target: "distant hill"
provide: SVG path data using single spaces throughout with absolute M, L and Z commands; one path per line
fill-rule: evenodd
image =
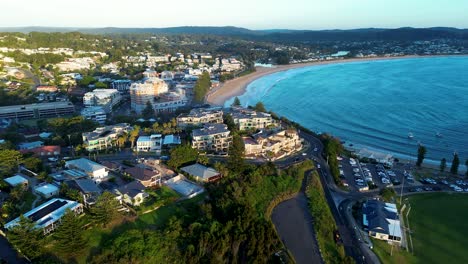
M 292 30 L 286 29 L 252 30 L 233 26 L 219 27 L 191 26 L 185 26 L 181 27 L 157 28 L 117 28 L 113 27 L 101 28 L 72 28 L 50 27 L 29 27 L 7 28 L 0 28 L 0 32 L 19 32 L 26 33 L 34 31 L 43 32 L 71 32 L 76 31 L 91 34 L 140 34 L 144 33 L 149 34 L 201 34 L 227 36 L 240 36 L 256 40 L 275 41 L 346 41 L 397 40 L 404 41 L 427 40 L 441 38 L 463 39 L 468 41 L 468 29 L 461 29 L 444 27 L 422 28 L 414 28 L 408 27 L 393 29 L 369 28 L 346 30 Z

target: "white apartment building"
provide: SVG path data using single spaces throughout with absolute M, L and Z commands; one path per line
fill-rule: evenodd
M 113 109 L 113 107 L 120 103 L 122 98 L 119 92 L 115 89 L 96 89 L 91 92 L 87 92 L 84 96 L 83 98 L 83 102 L 86 107 L 93 106 L 100 106 L 107 112 L 105 113 L 110 113 Z
M 254 110 L 237 107 L 235 107 L 231 113 L 231 114 L 236 125 L 238 126 L 239 130 L 243 130 L 262 129 L 267 128 L 272 126 L 276 126 L 276 122 L 271 116 L 270 114 L 261 112 L 254 111 Z
M 86 119 L 92 120 L 97 122 L 102 125 L 103 124 L 105 124 L 107 117 L 107 115 L 103 107 L 97 106 L 91 106 L 93 107 L 88 107 L 84 108 L 81 112 L 81 115 Z
M 200 126 L 204 124 L 213 123 L 223 123 L 223 113 L 222 108 L 218 107 L 212 108 L 197 108 L 193 109 L 187 114 L 182 114 L 177 117 L 177 123 L 179 127 L 195 126 Z
M 256 134 L 251 137 L 245 137 L 243 138 L 245 149 L 245 156 L 261 156 L 270 160 L 275 160 L 289 155 L 302 149 L 302 143 L 297 131 L 289 129 L 291 130 L 283 130 L 276 132 L 261 132 Z
M 230 132 L 225 124 L 205 124 L 203 128 L 193 130 L 192 135 L 192 147 L 199 150 L 203 150 L 209 152 L 213 152 L 217 154 L 227 154 L 229 147 L 232 142 L 232 137 L 230 134 Z
M 160 151 L 162 146 L 162 135 L 160 134 L 153 134 L 155 135 L 145 136 L 140 136 L 137 141 L 137 145 L 136 147 L 137 151 L 142 152 L 151 152 Z
M 88 151 L 101 150 L 107 149 L 111 147 L 116 146 L 117 143 L 115 142 L 118 137 L 123 134 L 128 134 L 132 129 L 131 125 L 124 123 L 115 125 L 96 128 L 93 132 L 86 132 L 82 134 L 83 139 L 83 143 Z

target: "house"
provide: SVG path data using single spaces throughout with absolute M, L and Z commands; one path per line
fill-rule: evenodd
M 241 131 L 246 130 L 252 130 L 270 128 L 268 127 L 277 126 L 275 121 L 270 114 L 256 111 L 249 109 L 238 107 L 233 107 L 232 110 L 231 115 L 235 123 Z
M 24 217 L 28 218 L 36 224 L 36 228 L 43 230 L 43 234 L 46 235 L 52 232 L 60 225 L 61 219 L 65 213 L 68 208 L 77 215 L 83 213 L 83 205 L 75 201 L 68 200 L 56 198 L 54 198 L 24 214 Z M 11 229 L 19 223 L 20 219 L 19 217 L 5 224 L 5 229 Z
M 183 167 L 180 169 L 196 179 L 197 181 L 204 182 L 212 182 L 217 180 L 223 176 L 219 173 L 219 172 L 212 168 L 197 163 L 189 166 Z
M 115 190 L 115 192 L 120 203 L 124 202 L 130 205 L 135 206 L 139 206 L 148 196 L 148 195 L 145 191 L 145 186 L 141 183 L 138 181 L 133 181 Z
M 375 200 L 370 200 L 363 204 L 362 213 L 363 211 L 363 224 L 366 229 L 371 237 L 381 240 L 384 240 L 390 243 L 395 243 L 400 244 L 402 239 L 402 233 L 399 216 L 396 205 L 392 203 L 386 203 L 381 201 Z
M 47 183 L 45 183 L 43 184 L 38 185 L 34 188 L 34 192 L 42 196 L 43 198 L 48 199 L 59 194 L 59 189 L 56 185 Z
M 214 123 L 223 123 L 223 113 L 222 108 L 218 107 L 212 108 L 197 108 L 193 109 L 187 114 L 182 114 L 177 117 L 177 125 L 183 128 L 191 126 L 193 127 L 197 127 L 201 126 L 205 124 Z
M 4 179 L 5 182 L 12 187 L 15 187 L 19 185 L 24 185 L 22 186 L 27 187 L 29 183 L 28 181 L 29 180 L 24 177 L 18 174 L 17 175 L 7 178 Z
M 203 150 L 209 152 L 213 152 L 219 154 L 227 154 L 229 147 L 232 142 L 232 137 L 230 134 L 230 132 L 225 124 L 205 124 L 203 128 L 193 130 L 192 135 L 192 147 L 199 150 Z
M 102 194 L 102 190 L 93 180 L 89 179 L 77 179 L 69 183 L 70 187 L 79 191 L 83 197 L 84 204 L 88 207 L 95 204 L 96 202 L 98 197 Z
M 38 147 L 30 149 L 23 149 L 19 151 L 23 154 L 28 153 L 33 153 L 34 156 L 39 157 L 50 157 L 59 156 L 61 153 L 61 147 L 59 146 L 42 146 Z
M 132 167 L 125 170 L 124 174 L 126 174 L 138 181 L 146 187 L 150 187 L 155 186 L 160 183 L 161 177 L 161 173 L 158 171 L 153 169 L 149 169 L 145 167 L 141 166 L 135 166 L 137 167 Z
M 29 150 L 37 148 L 44 146 L 44 142 L 40 141 L 36 141 L 32 142 L 24 142 L 19 144 L 18 147 L 19 150 Z
M 102 165 L 84 158 L 79 159 L 67 161 L 64 166 L 69 169 L 74 169 L 85 173 L 94 180 L 94 181 L 99 182 L 106 178 L 108 175 L 108 168 Z
M 55 86 L 46 86 L 40 85 L 36 87 L 36 91 L 39 92 L 57 92 L 58 90 L 59 89 Z
M 160 151 L 162 146 L 162 135 L 160 134 L 153 134 L 155 135 L 145 136 L 140 136 L 137 141 L 137 147 L 136 145 L 137 151 L 151 152 Z
M 172 147 L 170 146 L 180 145 L 181 143 L 181 141 L 180 136 L 176 135 L 169 134 L 171 135 L 167 135 L 164 137 L 163 144 L 165 146 Z

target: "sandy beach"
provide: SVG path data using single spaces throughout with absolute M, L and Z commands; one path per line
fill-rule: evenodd
M 265 67 L 256 67 L 256 72 L 231 80 L 227 81 L 218 87 L 210 91 L 207 95 L 206 99 L 207 103 L 214 105 L 223 106 L 226 101 L 233 97 L 242 95 L 249 84 L 255 80 L 264 76 L 275 73 L 292 69 L 313 66 L 355 62 L 399 59 L 412 58 L 434 57 L 432 56 L 419 56 L 414 55 L 414 56 L 383 57 L 363 58 L 358 58 L 324 61 L 320 61 L 307 63 L 303 63 L 284 65 L 279 65 L 271 68 Z

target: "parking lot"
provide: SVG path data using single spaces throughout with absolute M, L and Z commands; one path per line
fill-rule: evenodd
M 342 159 L 339 156 L 340 176 L 344 183 L 348 187 L 353 191 L 365 191 L 372 189 L 403 185 L 408 186 L 418 186 L 422 183 L 417 182 L 412 174 L 409 172 L 409 168 L 403 164 L 400 164 L 391 168 L 386 168 L 380 164 L 362 163 L 356 159 L 343 157 Z

